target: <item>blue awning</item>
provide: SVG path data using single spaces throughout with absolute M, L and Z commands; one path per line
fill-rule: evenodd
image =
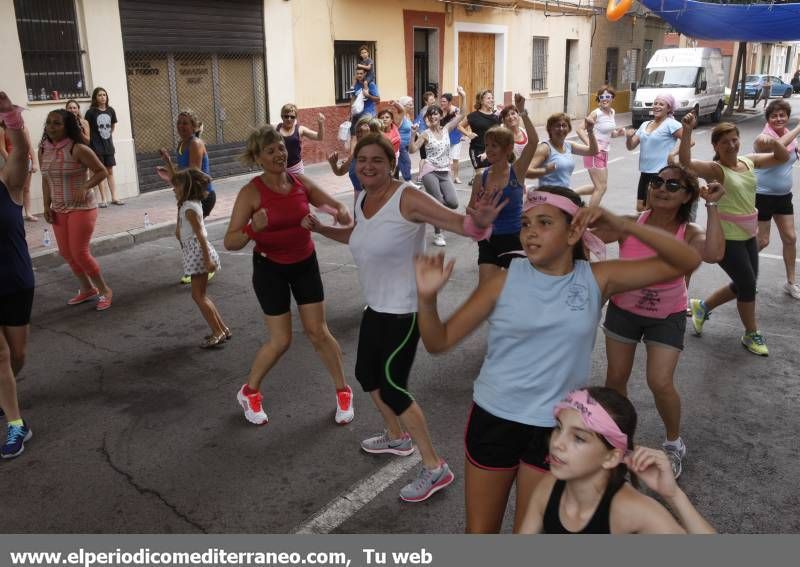
M 681 33 L 689 37 L 699 39 L 759 42 L 800 41 L 800 4 L 716 4 L 687 0 L 638 0 L 645 6 Z

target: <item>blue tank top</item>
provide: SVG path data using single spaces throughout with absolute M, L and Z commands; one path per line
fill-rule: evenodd
M 778 196 L 792 193 L 792 169 L 797 159 L 797 154 L 793 151 L 789 151 L 789 161 L 769 168 L 755 169 L 757 184 L 756 191 L 758 194 Z
M 22 213 L 22 205 L 15 204 L 4 183 L 0 180 L 0 295 L 6 295 L 33 288 L 35 284 L 31 258 L 28 250 Z
M 555 163 L 556 170 L 543 176 L 539 180 L 539 187 L 546 186 L 556 186 L 570 188 L 572 175 L 575 165 L 570 142 L 564 142 L 564 153 L 558 152 L 549 141 L 541 142 L 550 146 L 549 154 L 547 160 L 541 165 L 543 167 L 550 163 Z
M 191 140 L 185 144 L 181 143 L 176 151 L 177 155 L 177 163 L 179 168 L 188 168 L 190 163 L 190 150 Z M 210 176 L 210 171 L 209 160 L 207 152 L 203 153 L 200 170 Z M 208 192 L 213 192 L 214 190 L 211 182 L 208 187 Z
M 503 196 L 501 200 L 507 200 L 508 204 L 503 208 L 493 223 L 493 227 L 492 234 L 504 235 L 507 234 L 518 234 L 521 229 L 521 221 L 524 191 L 524 186 L 518 182 L 513 168 L 510 168 L 509 183 L 503 189 Z M 486 184 L 490 168 L 486 168 L 482 175 L 483 188 Z
M 524 424 L 546 427 L 554 426 L 553 408 L 569 391 L 586 386 L 589 381 L 592 355 L 601 314 L 602 297 L 588 261 L 576 260 L 573 271 L 563 276 L 552 276 L 539 272 L 527 258 L 518 258 L 511 261 L 502 292 L 488 320 L 489 326 L 487 354 L 473 389 L 473 399 L 477 405 L 498 417 Z
M 410 120 L 406 117 L 404 117 L 398 129 L 400 137 L 401 143 L 401 147 L 408 147 L 410 141 L 412 130 L 412 125 Z

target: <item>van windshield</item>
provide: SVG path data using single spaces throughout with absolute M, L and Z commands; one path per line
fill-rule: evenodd
M 654 88 L 671 88 L 694 87 L 698 71 L 698 67 L 652 67 L 645 70 L 640 86 Z

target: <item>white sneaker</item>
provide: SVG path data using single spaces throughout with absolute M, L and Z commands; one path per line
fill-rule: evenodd
M 794 299 L 800 299 L 800 284 L 796 283 L 792 284 L 788 282 L 786 282 L 783 287 L 784 291 Z
M 258 425 L 263 425 L 268 423 L 268 416 L 264 411 L 262 405 L 262 395 L 258 392 L 254 394 L 246 395 L 244 392 L 245 385 L 243 385 L 237 393 L 237 400 L 243 409 L 245 418 L 251 423 Z
M 432 241 L 435 246 L 443 247 L 446 246 L 446 242 L 444 237 L 442 233 L 435 233 L 433 237 L 433 241 Z
M 354 418 L 354 412 L 352 399 L 353 395 L 351 387 L 348 385 L 346 390 L 344 391 L 337 392 L 337 405 L 335 418 L 335 422 L 340 425 L 343 425 L 351 422 Z

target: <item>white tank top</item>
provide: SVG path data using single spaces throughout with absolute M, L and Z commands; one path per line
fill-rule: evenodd
M 425 146 L 427 159 L 433 167 L 435 171 L 449 171 L 451 159 L 449 154 L 450 148 L 450 142 L 449 133 L 443 128 L 437 137 L 429 128 L 424 134 L 427 139 Z
M 407 184 L 402 184 L 377 213 L 367 220 L 361 208 L 367 191 L 362 191 L 357 200 L 355 208 L 356 225 L 350 237 L 349 246 L 359 272 L 359 280 L 368 306 L 378 312 L 397 314 L 417 312 L 417 293 L 415 277 L 414 256 L 425 252 L 425 224 L 410 222 L 403 217 L 400 210 L 401 197 L 405 191 L 417 191 Z
M 610 114 L 598 109 L 593 112 L 596 123 L 594 128 L 595 136 L 600 151 L 607 151 L 610 145 L 611 139 L 613 132 L 616 128 L 615 117 L 615 111 L 610 108 Z

